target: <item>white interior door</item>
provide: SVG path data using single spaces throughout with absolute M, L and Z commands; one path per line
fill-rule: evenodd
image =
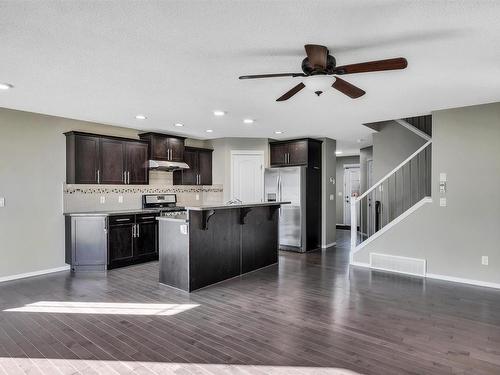
M 263 151 L 231 151 L 231 200 L 238 199 L 244 202 L 263 202 L 264 173 L 264 155 Z
M 350 225 L 351 217 L 351 198 L 359 196 L 360 192 L 360 170 L 359 166 L 354 168 L 345 168 L 344 171 L 344 225 Z

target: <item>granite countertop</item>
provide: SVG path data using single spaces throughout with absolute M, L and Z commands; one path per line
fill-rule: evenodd
M 65 216 L 107 216 L 133 214 L 137 214 L 158 213 L 158 210 L 152 209 L 131 209 L 129 210 L 121 210 L 101 211 L 79 212 L 72 212 L 64 213 Z
M 186 210 L 199 211 L 209 210 L 224 209 L 240 208 L 253 207 L 270 206 L 286 204 L 290 204 L 290 201 L 276 201 L 274 202 L 261 202 L 249 203 L 229 204 L 225 203 L 205 205 L 193 206 L 186 206 L 185 208 Z

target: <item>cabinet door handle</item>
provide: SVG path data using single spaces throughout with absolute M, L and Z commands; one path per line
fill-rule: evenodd
M 171 149 L 167 149 L 167 159 L 170 160 L 171 160 Z
M 287 161 L 289 165 L 290 163 L 290 153 L 287 153 Z
M 123 219 L 118 219 L 114 220 L 117 222 L 122 222 L 131 220 L 127 218 L 121 218 Z
M 137 223 L 136 226 L 136 237 L 140 237 L 140 227 Z
M 127 184 L 130 184 L 130 171 L 127 171 Z
M 124 171 L 123 174 L 123 183 L 126 184 L 126 171 Z
M 100 171 L 98 168 L 97 173 L 97 183 L 100 184 Z

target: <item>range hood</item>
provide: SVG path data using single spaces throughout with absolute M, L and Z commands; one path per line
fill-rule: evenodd
M 185 169 L 189 169 L 189 167 L 186 163 L 182 162 L 167 161 L 153 160 L 149 160 L 149 169 L 155 170 L 168 171 L 181 170 Z

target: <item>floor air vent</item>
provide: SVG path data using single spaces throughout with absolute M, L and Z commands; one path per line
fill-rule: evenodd
M 419 276 L 425 277 L 426 271 L 426 259 L 421 259 L 411 258 L 391 255 L 374 253 L 370 253 L 370 264 L 371 268 L 381 270 L 400 273 Z

